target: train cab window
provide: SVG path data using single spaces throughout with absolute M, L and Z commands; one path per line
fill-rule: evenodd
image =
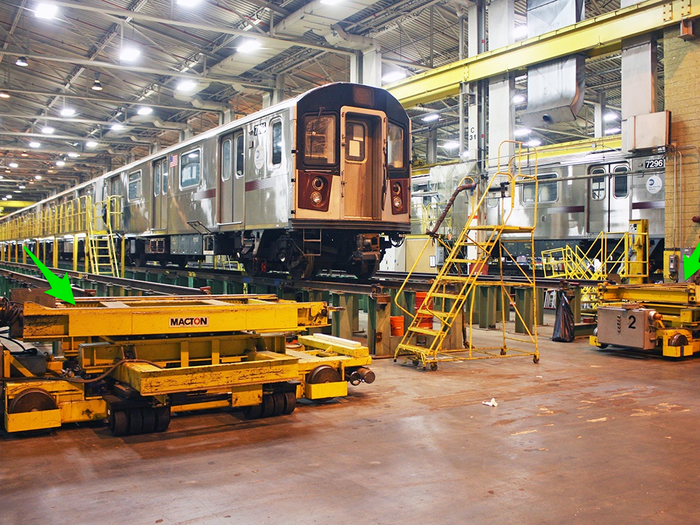
M 550 174 L 546 174 L 538 175 L 538 186 L 537 184 L 538 192 L 537 199 L 538 203 L 550 203 L 558 201 L 558 184 L 556 180 L 557 176 L 554 172 Z M 535 201 L 535 191 L 536 185 L 533 183 L 527 183 L 522 185 L 522 200 L 524 204 L 533 204 Z M 544 182 L 550 179 L 556 179 L 549 182 Z
M 154 196 L 158 196 L 161 192 L 162 174 L 162 166 L 160 162 L 156 162 L 153 166 L 153 188 Z
M 228 138 L 222 142 L 221 147 L 221 176 L 223 181 L 227 181 L 231 179 L 232 165 L 231 161 L 232 149 L 232 140 Z
M 348 160 L 360 162 L 365 159 L 365 144 L 367 132 L 366 126 L 364 123 L 354 122 L 346 122 L 346 135 L 345 139 L 346 143 L 346 159 Z
M 592 177 L 591 182 L 591 200 L 599 201 L 605 199 L 605 183 L 606 179 L 604 175 Z M 603 169 L 598 168 L 591 171 L 592 174 L 601 174 L 605 173 Z
M 272 123 L 272 142 L 271 153 L 272 157 L 271 161 L 273 166 L 277 166 L 281 165 L 282 161 L 282 149 L 283 145 L 282 128 L 282 122 L 278 120 Z
M 334 165 L 336 162 L 336 119 L 335 115 L 310 115 L 305 117 L 304 122 L 304 163 L 308 165 Z
M 200 150 L 196 149 L 182 154 L 180 161 L 180 187 L 185 188 L 195 186 L 199 184 L 200 178 L 201 159 Z
M 388 126 L 388 138 L 387 163 L 389 168 L 400 169 L 404 168 L 404 132 L 402 127 L 390 123 Z
M 617 198 L 623 198 L 627 197 L 628 193 L 628 177 L 626 174 L 628 172 L 628 168 L 625 166 L 616 166 L 613 171 L 616 175 L 614 177 L 614 196 Z M 617 175 L 620 173 L 626 173 L 623 175 Z
M 128 192 L 127 197 L 129 202 L 132 202 L 141 198 L 142 196 L 142 174 L 141 169 L 137 171 L 129 174 L 128 179 Z
M 235 137 L 235 170 L 236 178 L 239 179 L 244 176 L 244 144 L 243 133 L 238 133 Z

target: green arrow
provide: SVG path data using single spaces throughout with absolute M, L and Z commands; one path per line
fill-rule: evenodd
M 684 268 L 684 280 L 688 281 L 693 274 L 700 269 L 700 245 L 699 243 L 690 257 L 686 255 L 683 256 Z
M 52 288 L 45 293 L 72 304 L 76 304 L 67 273 L 63 278 L 60 278 L 50 271 L 33 253 L 28 250 L 26 246 L 22 247 L 31 258 L 47 280 L 51 287 Z

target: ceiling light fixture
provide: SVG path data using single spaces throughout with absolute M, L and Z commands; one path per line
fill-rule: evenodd
M 177 0 L 177 5 L 179 5 L 185 7 L 194 7 L 199 4 L 202 0 Z
M 179 91 L 187 92 L 192 91 L 197 87 L 197 83 L 193 80 L 189 79 L 182 79 L 178 84 L 176 88 Z
M 26 188 L 26 186 L 21 184 L 17 187 L 21 190 Z
M 12 195 L 11 194 L 7 194 L 5 198 L 7 199 L 11 199 L 12 197 Z
M 328 5 L 332 6 L 337 4 L 341 2 L 341 0 L 321 0 L 320 4 Z
M 54 133 L 55 130 L 56 129 L 49 125 L 47 125 L 43 127 L 41 131 L 45 134 L 50 134 Z
M 96 77 L 91 87 L 91 90 L 96 91 L 102 91 L 103 89 L 102 85 L 99 79 L 97 78 L 98 74 L 96 72 Z
M 529 141 L 524 144 L 527 147 L 537 147 L 541 145 L 543 143 L 539 140 L 535 139 Z
M 531 132 L 531 130 L 527 128 L 519 128 L 514 131 L 514 137 L 519 138 L 525 137 L 529 135 Z
M 611 112 L 607 112 L 603 117 L 604 122 L 609 122 L 614 121 L 619 119 L 619 117 L 617 113 Z
M 525 96 L 519 93 L 516 93 L 512 98 L 512 102 L 515 104 L 520 104 L 524 102 L 525 102 L 526 99 Z
M 41 180 L 42 178 L 42 176 L 40 175 L 36 175 L 35 178 L 37 180 Z
M 132 46 L 122 47 L 119 57 L 121 61 L 128 62 L 133 62 L 137 60 L 141 54 L 140 50 Z
M 73 158 L 77 158 L 81 155 L 79 153 L 75 152 L 69 152 L 68 155 L 68 157 Z
M 442 147 L 445 149 L 454 149 L 459 147 L 459 142 L 455 141 L 449 141 L 442 144 Z
M 422 117 L 422 121 L 427 122 L 431 122 L 436 121 L 440 119 L 440 115 L 437 113 L 433 113 Z
M 14 162 L 10 162 L 9 165 L 10 168 L 18 168 L 18 163 Z
M 20 56 L 20 58 L 19 56 L 14 64 L 20 67 L 26 67 L 29 65 L 27 57 L 23 56 Z
M 5 91 L 0 90 L 0 98 L 6 99 L 10 98 L 10 94 Z
M 50 19 L 55 18 L 58 11 L 58 5 L 48 2 L 39 3 L 35 9 L 35 14 L 36 18 L 45 19 Z
M 142 106 L 137 110 L 137 114 L 143 116 L 151 114 L 153 111 L 154 110 L 150 107 L 146 106 Z
M 261 42 L 255 39 L 243 39 L 236 49 L 238 52 L 245 53 L 250 53 L 260 48 L 262 46 Z
M 29 146 L 32 148 L 36 148 L 34 149 L 41 147 L 41 143 L 37 141 L 33 141 L 29 143 Z
M 93 140 L 90 140 L 85 143 L 85 146 L 89 148 L 93 148 L 97 146 L 98 144 L 99 143 Z
M 117 131 L 122 130 L 126 127 L 124 125 L 118 122 L 116 122 L 112 124 L 110 128 L 113 131 Z
M 60 115 L 64 117 L 71 117 L 75 115 L 76 111 L 74 108 L 66 107 L 65 107 L 61 110 Z
M 398 81 L 406 78 L 406 72 L 402 70 L 397 70 L 388 73 L 383 76 L 381 80 L 385 83 L 390 83 Z
M 55 164 L 57 167 L 61 167 L 65 166 L 66 162 L 63 160 L 57 160 L 55 163 Z

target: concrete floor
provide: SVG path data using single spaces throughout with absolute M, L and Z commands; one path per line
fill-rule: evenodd
M 174 417 L 168 433 L 114 439 L 103 426 L 71 426 L 35 437 L 0 436 L 0 524 L 256 524 L 260 523 L 379 524 L 700 524 L 700 505 L 696 499 L 700 478 L 700 358 L 676 362 L 654 357 L 595 350 L 583 338 L 568 345 L 541 337 L 541 363 L 535 366 L 530 358 L 496 359 L 443 364 L 437 372 L 424 372 L 386 360 L 375 362 L 376 383 L 352 388 L 350 397 L 329 404 L 300 406 L 291 416 L 244 422 L 231 412 L 217 411 Z M 481 404 L 494 396 L 499 405 L 494 408 Z

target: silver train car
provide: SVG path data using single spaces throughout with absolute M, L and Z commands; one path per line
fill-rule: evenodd
M 140 266 L 150 261 L 186 265 L 188 261 L 201 260 L 207 255 L 228 255 L 242 263 L 249 274 L 257 275 L 276 269 L 304 279 L 321 270 L 344 270 L 363 278 L 373 275 L 388 245 L 398 243 L 410 229 L 410 121 L 404 109 L 392 95 L 380 88 L 347 83 L 324 85 L 297 97 L 216 128 L 43 201 L 18 213 L 31 214 L 43 207 L 91 193 L 95 202 L 116 194 L 123 197 L 123 227 L 129 261 Z
M 625 156 L 615 151 L 590 155 L 585 160 L 557 159 L 546 159 L 540 162 L 537 170 L 538 184 L 520 184 L 515 188 L 506 188 L 506 192 L 515 191 L 515 206 L 509 222 L 520 225 L 532 225 L 535 218 L 535 201 L 537 200 L 535 243 L 536 259 L 543 250 L 575 244 L 587 249 L 600 232 L 618 233 L 628 231 L 630 220 L 649 219 L 650 259 L 652 272 L 662 267 L 664 241 L 665 191 L 665 155 Z M 510 205 L 510 199 L 503 199 L 499 188 L 487 196 L 487 224 L 497 224 L 504 205 Z M 531 257 L 531 253 L 524 253 L 526 244 L 513 243 L 508 247 L 515 254 Z

